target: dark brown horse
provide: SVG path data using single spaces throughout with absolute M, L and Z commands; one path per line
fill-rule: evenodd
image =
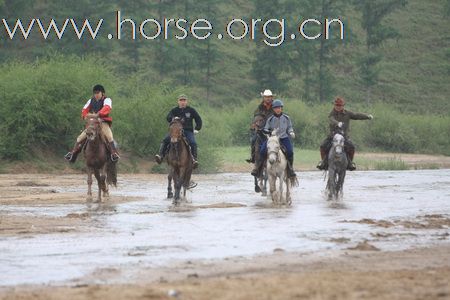
M 170 143 L 169 151 L 167 155 L 167 162 L 170 167 L 169 176 L 169 186 L 171 177 L 173 177 L 175 193 L 173 204 L 178 205 L 181 198 L 181 190 L 183 187 L 183 199 L 186 200 L 186 191 L 189 189 L 190 181 L 193 169 L 193 164 L 192 159 L 187 141 L 183 138 L 183 125 L 181 119 L 175 118 L 171 123 L 169 127 Z
M 98 193 L 97 202 L 102 202 L 101 193 L 103 190 L 103 196 L 108 198 L 109 194 L 108 185 L 113 184 L 115 187 L 117 183 L 117 177 L 116 162 L 111 162 L 109 152 L 105 141 L 101 134 L 101 124 L 102 120 L 96 115 L 89 114 L 86 118 L 86 133 L 87 137 L 86 144 L 84 148 L 84 155 L 86 163 L 88 176 L 88 181 L 87 179 L 88 187 L 87 200 L 92 201 L 92 175 L 94 174 L 98 184 Z
M 255 147 L 255 160 L 257 161 L 262 159 L 260 156 L 260 146 L 263 141 L 267 139 L 262 130 L 265 124 L 265 120 L 264 116 L 258 114 L 254 118 L 252 122 L 251 128 L 255 131 L 256 136 Z M 268 178 L 266 169 L 264 164 L 261 165 L 262 169 L 259 177 L 254 176 L 254 185 L 256 193 L 261 193 L 262 196 L 267 196 L 267 184 Z

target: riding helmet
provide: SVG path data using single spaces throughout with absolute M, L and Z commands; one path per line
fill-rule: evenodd
M 275 99 L 277 100 L 274 100 L 272 104 L 272 108 L 281 107 L 283 107 L 284 106 L 282 101 L 279 99 Z
M 96 92 L 100 92 L 105 93 L 105 89 L 102 85 L 98 84 L 93 87 L 93 91 L 94 93 Z

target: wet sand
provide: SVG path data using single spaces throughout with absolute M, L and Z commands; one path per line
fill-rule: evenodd
M 165 200 L 165 177 L 160 175 L 121 175 L 119 189 L 111 189 L 111 197 L 101 206 L 93 208 L 86 204 L 84 175 L 0 175 L 0 299 L 293 299 L 450 299 L 450 209 L 447 204 L 450 197 L 448 170 L 420 172 L 366 172 L 350 175 L 344 201 L 334 206 L 323 199 L 317 188 L 323 184 L 319 172 L 300 174 L 301 186 L 295 191 L 293 208 L 271 208 L 268 200 L 253 193 L 245 175 L 232 174 L 195 176 L 200 185 L 189 196 L 190 201 L 182 211 L 171 212 L 170 201 Z M 105 240 L 86 248 L 80 244 L 104 238 Z M 184 226 L 186 231 L 168 230 L 172 226 Z M 43 273 L 32 274 L 36 268 L 49 268 Z M 228 236 L 227 228 L 234 234 Z M 109 235 L 121 240 L 109 239 Z
M 307 256 L 279 251 L 272 255 L 250 259 L 238 259 L 212 263 L 189 263 L 188 268 L 180 266 L 179 271 L 174 274 L 166 270 L 142 270 L 139 278 L 128 284 L 76 284 L 69 286 L 19 286 L 0 289 L 0 299 L 195 299 L 199 300 L 220 299 L 430 299 L 450 299 L 450 246 L 390 252 L 345 251 L 341 253 L 335 253 L 331 256 L 313 259 Z M 102 277 L 105 281 L 120 274 L 120 270 L 106 269 L 91 275 L 97 278 Z M 159 275 L 159 280 L 150 280 Z

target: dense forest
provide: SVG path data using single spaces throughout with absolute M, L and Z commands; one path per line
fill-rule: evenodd
M 214 156 L 214 148 L 247 143 L 249 122 L 261 91 L 269 87 L 286 102 L 286 111 L 292 116 L 298 133 L 300 146 L 315 149 L 326 132 L 326 118 L 332 99 L 338 95 L 345 97 L 352 109 L 373 112 L 376 118 L 371 124 L 362 124 L 352 130 L 361 148 L 377 150 L 450 154 L 450 122 L 448 101 L 450 93 L 450 0 L 425 1 L 417 0 L 254 0 L 250 1 L 184 0 L 90 1 L 0 0 L 1 31 L 0 56 L 0 159 L 25 159 L 38 149 L 50 149 L 59 155 L 70 146 L 82 126 L 79 111 L 96 83 L 103 83 L 114 102 L 114 130 L 119 143 L 127 150 L 139 156 L 146 156 L 154 151 L 167 128 L 164 118 L 167 110 L 176 103 L 177 93 L 187 93 L 205 120 L 205 130 L 199 138 L 203 154 Z M 330 39 L 286 39 L 280 46 L 266 46 L 260 33 L 255 39 L 232 40 L 229 36 L 219 40 L 217 36 L 232 18 L 240 18 L 249 22 L 253 18 L 286 20 L 286 32 L 293 32 L 304 19 L 339 18 L 345 25 L 345 37 L 341 40 L 335 26 Z M 164 18 L 185 18 L 188 23 L 203 17 L 214 24 L 213 36 L 202 41 L 191 36 L 180 40 L 169 34 L 168 38 L 149 40 L 139 36 L 133 41 L 131 26 L 124 25 L 122 40 L 110 39 L 107 34 L 116 32 L 116 17 L 119 9 L 123 18 L 131 18 L 138 24 L 150 18 L 163 22 Z M 20 18 L 25 28 L 37 17 L 47 29 L 52 18 L 60 29 L 68 18 L 81 25 L 87 17 L 93 25 L 104 19 L 99 37 L 94 41 L 86 35 L 79 40 L 75 32 L 68 30 L 60 40 L 53 31 L 45 40 L 36 25 L 27 39 L 16 37 L 10 40 L 8 33 Z M 275 35 L 279 28 L 273 23 L 267 30 Z M 310 28 L 312 36 L 321 31 L 321 26 Z

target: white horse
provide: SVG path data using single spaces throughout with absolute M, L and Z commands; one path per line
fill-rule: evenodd
M 286 158 L 280 147 L 279 137 L 276 135 L 276 131 L 274 131 L 267 141 L 267 153 L 268 157 L 266 165 L 270 188 L 270 193 L 273 203 L 279 205 L 285 204 L 289 205 L 293 202 L 291 200 L 290 190 L 291 182 L 288 177 L 287 168 L 288 163 Z M 286 187 L 286 194 L 283 199 L 283 190 L 284 184 Z M 278 191 L 276 188 L 277 178 L 279 186 Z
M 338 199 L 342 196 L 343 192 L 343 186 L 346 174 L 347 165 L 348 165 L 347 155 L 344 150 L 345 139 L 343 135 L 339 133 L 336 133 L 333 138 L 332 147 L 330 150 L 328 157 L 328 180 L 326 189 L 328 193 L 328 200 Z

